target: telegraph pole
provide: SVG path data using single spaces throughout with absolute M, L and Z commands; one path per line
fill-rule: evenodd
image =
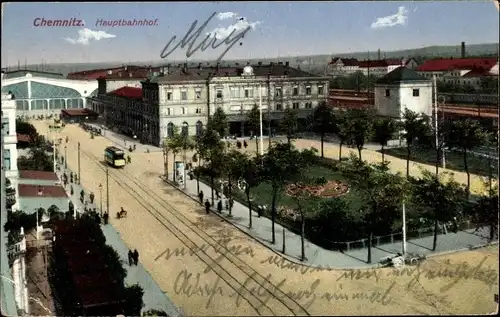
M 106 187 L 107 203 L 107 209 L 108 215 L 110 211 L 109 210 L 109 169 L 107 165 L 106 170 Z
M 267 88 L 267 113 L 268 133 L 268 148 L 272 147 L 271 146 L 271 115 L 270 111 L 271 99 L 270 78 L 270 74 L 267 75 L 267 80 L 266 84 Z
M 81 177 L 80 160 L 80 142 L 78 142 L 78 184 L 81 184 Z

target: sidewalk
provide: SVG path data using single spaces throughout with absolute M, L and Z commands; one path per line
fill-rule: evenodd
M 103 130 L 103 137 L 109 140 L 116 146 L 124 150 L 128 153 L 128 149 L 130 145 L 136 144 L 136 151 L 134 152 L 140 153 L 144 153 L 149 149 L 150 152 L 163 152 L 162 148 L 151 145 L 143 144 L 140 143 L 139 140 L 114 132 L 108 129 L 102 129 L 102 125 L 91 123 L 89 125 Z M 124 144 L 126 140 L 126 145 Z
M 128 253 L 129 249 L 120 237 L 119 233 L 115 230 L 111 224 L 105 225 L 101 224 L 101 228 L 106 239 L 107 244 L 113 247 L 120 257 L 123 266 L 127 273 L 125 280 L 125 284 L 129 286 L 138 283 L 142 288 L 144 292 L 143 298 L 144 306 L 142 312 L 152 309 L 165 311 L 170 316 L 182 316 L 181 312 L 161 289 L 140 262 L 140 257 L 138 266 L 128 266 Z M 67 192 L 77 211 L 83 212 L 85 207 L 80 200 L 80 191 L 84 188 L 80 185 L 73 183 L 74 195 L 70 196 L 70 183 L 67 187 Z M 99 208 L 95 203 L 90 205 L 89 192 L 84 189 L 85 193 L 85 200 L 89 201 L 87 208 L 95 208 L 99 213 Z M 64 166 L 62 166 L 60 171 L 56 172 L 62 181 L 62 175 L 65 171 Z M 71 171 L 67 168 L 66 173 L 69 175 Z
M 327 250 L 306 240 L 305 245 L 306 261 L 302 262 L 309 265 L 336 268 L 364 268 L 377 267 L 380 259 L 386 256 L 402 252 L 402 242 L 384 244 L 372 248 L 372 264 L 367 264 L 367 248 L 342 252 Z M 487 228 L 483 228 L 475 234 L 473 229 L 454 233 L 442 234 L 438 236 L 436 251 L 432 251 L 433 236 L 407 241 L 407 252 L 429 255 L 442 253 L 469 248 L 475 246 L 486 244 L 489 232 Z M 232 217 L 227 217 L 228 211 L 223 209 L 223 217 L 242 231 L 257 239 L 269 248 L 281 254 L 283 241 L 283 227 L 276 222 L 275 225 L 276 243 L 271 245 L 271 220 L 265 217 L 258 218 L 256 212 L 252 212 L 252 229 L 248 229 L 249 219 L 249 213 L 247 207 L 235 201 L 232 211 Z M 301 240 L 300 235 L 294 233 L 285 228 L 286 257 L 295 262 L 300 262 L 301 246 Z M 191 180 L 187 178 L 185 193 L 198 201 L 196 180 Z M 211 200 L 211 188 L 200 181 L 200 188 L 204 193 L 205 199 Z

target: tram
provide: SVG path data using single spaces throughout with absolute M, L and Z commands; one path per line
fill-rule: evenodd
M 104 158 L 105 156 L 105 161 L 110 165 L 114 167 L 121 167 L 125 166 L 125 152 L 122 150 L 118 148 L 113 146 L 110 146 L 105 149 Z

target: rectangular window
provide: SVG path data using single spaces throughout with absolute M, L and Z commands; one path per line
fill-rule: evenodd
M 419 97 L 419 89 L 413 89 L 413 97 Z
M 201 90 L 196 90 L 195 93 L 196 99 L 200 99 L 201 97 Z
M 1 128 L 3 136 L 4 135 L 9 135 L 9 118 L 7 117 L 2 117 L 2 128 Z
M 275 96 L 278 97 L 282 97 L 282 89 L 280 86 L 278 89 L 278 86 L 275 90 Z
M 293 109 L 299 109 L 299 103 L 293 103 L 292 105 Z
M 306 102 L 305 105 L 306 110 L 307 109 L 311 109 L 312 107 L 312 103 L 310 102 Z
M 324 93 L 324 87 L 322 86 L 318 86 L 318 95 L 323 95 Z
M 386 97 L 390 97 L 390 89 L 386 89 L 385 91 L 385 95 Z
M 216 93 L 216 98 L 222 98 L 223 97 L 222 90 L 217 90 Z
M 197 114 L 201 114 L 202 112 L 201 108 L 196 108 L 196 112 Z
M 248 89 L 244 89 L 244 94 L 245 98 L 249 98 L 249 90 Z
M 297 96 L 299 93 L 299 88 L 297 87 L 293 87 L 293 96 Z
M 167 92 L 167 100 L 172 100 L 172 92 Z
M 311 95 L 311 88 L 312 87 L 308 86 L 306 88 L 306 95 Z
M 181 91 L 181 100 L 187 100 L 187 91 Z
M 8 171 L 11 169 L 11 162 L 10 151 L 11 150 L 8 149 L 4 150 L 4 158 L 3 156 L 4 162 L 4 168 L 7 172 Z
M 276 104 L 276 106 L 275 106 L 277 111 L 279 111 L 283 110 L 282 105 L 283 104 Z
M 180 108 L 182 109 L 182 114 L 185 115 L 186 113 L 186 108 L 184 107 Z
M 236 89 L 238 88 L 231 88 L 230 91 L 230 98 L 236 98 Z
M 167 116 L 171 116 L 172 114 L 171 108 L 167 108 Z

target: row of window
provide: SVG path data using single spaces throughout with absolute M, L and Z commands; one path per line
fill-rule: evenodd
M 2 135 L 8 135 L 10 130 L 10 122 L 8 117 L 2 117 L 2 125 L 1 132 L 2 130 Z
M 183 122 L 183 123 L 181 126 L 181 134 L 186 135 L 190 134 L 189 133 L 189 126 L 187 122 Z M 197 121 L 196 125 L 195 123 L 196 130 L 195 132 L 197 136 L 201 134 L 203 129 L 203 124 L 201 121 Z M 170 136 L 174 134 L 174 129 L 175 125 L 171 122 L 167 124 L 167 136 Z
M 283 105 L 279 103 L 275 104 L 275 110 L 278 111 L 283 111 L 283 110 L 291 107 L 293 109 L 312 109 L 312 102 L 307 102 L 303 103 L 303 107 L 301 107 L 301 103 L 297 102 L 294 102 L 290 104 L 292 105 L 286 105 L 284 108 Z M 180 107 L 180 114 L 182 115 L 197 114 L 203 114 L 203 109 L 198 107 L 193 109 L 193 112 L 189 111 L 187 107 Z M 175 114 L 174 108 L 167 108 L 166 111 L 166 116 L 174 116 Z
M 412 93 L 413 97 L 419 97 L 419 89 L 412 89 Z M 390 89 L 386 89 L 385 91 L 385 95 L 386 97 L 390 97 Z
M 5 149 L 3 153 L 4 153 L 3 157 L 4 165 L 4 169 L 7 171 L 11 169 L 11 160 L 10 151 L 9 149 Z
M 83 99 L 67 99 L 69 100 L 61 99 L 51 99 L 49 100 L 31 100 L 31 110 L 41 110 L 56 109 L 79 108 L 83 108 Z M 30 101 L 26 100 L 16 100 L 16 110 L 26 111 L 30 110 Z
M 240 88 L 234 87 L 230 89 L 230 98 L 253 98 L 259 96 L 258 88 Z M 283 87 L 275 87 L 275 97 L 283 97 Z M 291 96 L 299 96 L 300 90 L 298 86 L 294 86 L 291 92 Z M 223 99 L 223 89 L 216 89 L 216 99 Z M 188 100 L 188 93 L 186 89 L 181 92 L 181 100 Z M 306 85 L 304 93 L 308 96 L 312 95 L 312 88 Z M 201 99 L 201 89 L 195 89 L 195 99 Z M 324 86 L 318 86 L 318 95 L 324 95 Z M 173 92 L 166 92 L 167 100 L 173 100 Z M 267 90 L 262 88 L 262 96 L 267 96 Z

